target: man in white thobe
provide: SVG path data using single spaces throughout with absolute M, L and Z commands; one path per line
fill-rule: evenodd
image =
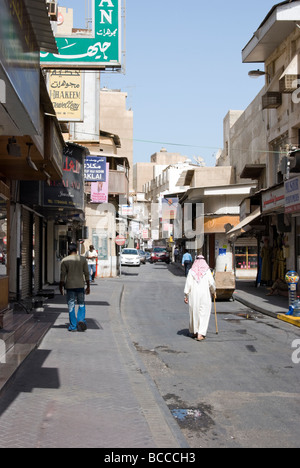
M 188 275 L 184 292 L 185 294 L 185 303 L 189 305 L 190 320 L 189 329 L 190 332 L 197 341 L 203 341 L 206 336 L 210 320 L 212 305 L 212 295 L 215 295 L 216 291 L 216 285 L 212 274 L 203 256 L 198 256 L 191 269 Z

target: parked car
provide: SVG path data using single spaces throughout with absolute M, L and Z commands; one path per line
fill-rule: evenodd
M 171 263 L 170 262 L 170 255 L 166 248 L 162 247 L 154 247 L 151 254 L 150 262 L 151 264 L 159 262 L 164 262 L 167 264 Z
M 147 256 L 146 257 L 146 252 L 142 250 L 138 250 L 139 255 L 140 257 L 141 263 L 146 264 Z
M 136 266 L 140 267 L 141 261 L 139 254 L 137 249 L 133 249 L 127 248 L 121 252 L 121 265 L 127 266 L 125 265 L 132 266 Z
M 146 256 L 146 261 L 149 262 L 150 262 L 151 258 L 151 253 L 149 252 L 145 252 Z

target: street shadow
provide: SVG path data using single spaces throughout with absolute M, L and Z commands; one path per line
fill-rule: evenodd
M 91 305 L 92 306 L 94 305 L 104 307 L 109 307 L 110 305 L 111 304 L 106 301 L 93 301 L 85 300 L 86 307 L 87 306 Z
M 126 271 L 122 271 L 122 276 L 128 276 L 132 277 L 135 276 L 139 276 L 139 273 L 131 273 Z
M 36 349 L 26 360 L 16 372 L 14 378 L 11 379 L 6 387 L 1 391 L 0 408 L 0 416 L 5 412 L 18 397 L 22 393 L 32 393 L 35 388 L 46 389 L 59 389 L 61 385 L 60 384 L 59 373 L 57 368 L 47 368 L 43 367 L 44 363 L 50 354 L 52 350 L 46 350 Z
M 177 333 L 177 335 L 185 336 L 189 338 L 190 338 L 190 336 L 189 329 L 181 329 L 183 330 L 179 330 Z
M 89 318 L 86 318 L 87 329 L 90 330 L 103 330 L 103 328 L 99 322 L 97 320 Z M 65 322 L 65 324 L 55 325 L 52 326 L 52 329 L 64 329 L 68 330 L 70 324 L 68 323 L 70 322 Z
M 171 264 L 167 265 L 167 267 L 170 273 L 174 275 L 174 276 L 181 277 L 185 278 L 185 273 L 182 268 L 180 264 L 176 263 L 178 264 L 174 263 L 176 264 Z

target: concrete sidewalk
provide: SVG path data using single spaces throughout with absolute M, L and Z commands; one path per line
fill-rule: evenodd
M 236 288 L 234 295 L 234 299 L 242 303 L 252 309 L 275 318 L 282 320 L 298 327 L 300 327 L 300 318 L 286 315 L 289 309 L 288 298 L 280 296 L 267 296 L 268 291 L 266 287 L 262 287 L 256 288 L 254 281 L 244 281 L 237 281 Z
M 151 448 L 188 448 L 188 445 L 171 413 L 143 365 L 135 349 L 129 340 L 123 325 L 120 307 L 123 289 L 123 282 L 117 280 L 98 280 L 98 285 L 91 285 L 91 295 L 87 297 L 87 320 L 88 330 L 83 333 L 71 333 L 67 331 L 68 315 L 64 297 L 57 295 L 47 303 L 43 312 L 43 320 L 53 318 L 52 326 L 39 347 L 26 360 L 0 399 L 0 448 Z

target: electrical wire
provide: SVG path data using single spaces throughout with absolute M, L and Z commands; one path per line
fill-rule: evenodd
M 195 145 L 193 144 L 169 142 L 164 141 L 150 140 L 131 138 L 123 138 L 122 136 L 121 140 L 126 141 L 131 141 L 140 143 L 151 144 L 170 146 L 182 147 L 199 149 L 220 150 L 220 147 L 212 146 Z M 273 154 L 277 154 L 286 155 L 286 149 L 279 150 L 253 149 L 231 148 L 230 151 L 238 151 L 244 153 L 254 153 Z M 99 135 L 94 133 L 82 132 L 79 130 L 77 130 L 77 134 L 80 135 L 99 137 Z M 77 138 L 78 141 L 83 141 L 79 138 Z

